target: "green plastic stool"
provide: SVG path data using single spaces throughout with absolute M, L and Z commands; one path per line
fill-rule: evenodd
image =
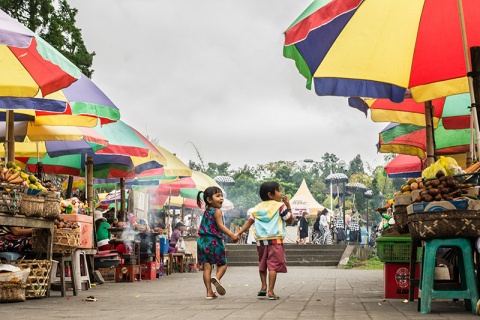
M 420 312 L 423 314 L 429 314 L 431 311 L 431 303 L 432 299 L 444 298 L 447 299 L 465 299 L 465 310 L 471 310 L 473 314 L 476 314 L 476 305 L 479 298 L 474 268 L 473 257 L 470 240 L 465 238 L 457 238 L 453 239 L 430 239 L 425 241 L 425 244 L 419 288 Z M 436 260 L 436 256 L 437 250 L 441 247 L 458 247 L 462 252 L 458 258 L 460 277 L 459 288 L 450 288 L 446 290 L 436 290 L 434 287 L 434 276 Z

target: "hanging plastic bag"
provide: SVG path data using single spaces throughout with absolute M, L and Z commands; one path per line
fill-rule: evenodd
M 175 246 L 176 250 L 176 252 L 177 252 L 181 253 L 186 251 L 185 243 L 183 239 L 184 238 L 180 238 L 177 242 Z

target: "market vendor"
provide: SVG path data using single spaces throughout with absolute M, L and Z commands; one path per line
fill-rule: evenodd
M 33 254 L 32 241 L 32 228 L 28 228 L 8 226 L 0 226 L 0 252 L 15 252 L 21 254 Z
M 182 237 L 182 233 L 185 229 L 185 225 L 183 222 L 179 222 L 175 225 L 175 229 L 172 233 L 170 238 L 169 247 L 169 253 L 173 252 L 178 240 Z
M 95 210 L 94 213 L 95 224 L 96 230 L 96 236 L 97 246 L 99 251 L 105 251 L 110 249 L 109 241 L 111 235 L 109 230 L 108 229 L 112 227 L 110 225 L 107 221 L 105 217 L 103 217 L 103 212 L 99 211 L 100 210 Z

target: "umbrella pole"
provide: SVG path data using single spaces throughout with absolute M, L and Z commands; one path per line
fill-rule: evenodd
M 126 217 L 125 202 L 125 193 L 126 187 L 125 178 L 121 178 L 120 181 L 120 186 L 121 190 L 120 199 L 121 203 L 120 204 L 120 212 L 122 213 L 125 222 L 127 221 Z
M 14 144 L 14 111 L 12 110 L 7 110 L 6 116 L 7 124 L 7 129 L 6 131 L 7 135 L 6 139 L 7 143 L 7 154 L 6 161 L 15 161 L 14 150 L 15 145 Z
M 343 221 L 345 233 L 346 233 L 345 215 L 345 203 L 346 193 L 345 186 L 345 182 L 343 182 L 343 205 L 342 209 L 343 213 Z
M 426 137 L 426 145 L 427 157 L 427 161 L 426 165 L 428 166 L 432 164 L 436 161 L 434 141 L 434 136 L 433 131 L 434 133 L 432 114 L 432 109 L 433 109 L 431 101 L 427 101 L 424 103 L 425 107 L 425 115 Z
M 94 210 L 93 199 L 93 157 L 87 157 L 87 182 L 86 184 L 87 190 L 85 190 L 87 199 L 88 207 L 90 211 L 90 215 L 92 215 Z

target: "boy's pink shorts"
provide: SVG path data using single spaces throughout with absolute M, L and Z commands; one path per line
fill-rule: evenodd
M 286 273 L 287 271 L 285 255 L 285 250 L 283 244 L 272 244 L 265 246 L 257 246 L 257 250 L 259 262 L 259 271 L 266 271 L 267 269 L 281 273 Z

